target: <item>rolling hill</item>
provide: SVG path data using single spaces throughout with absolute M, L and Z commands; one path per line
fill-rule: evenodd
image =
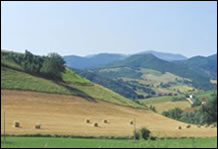
M 95 84 L 80 76 L 68 68 L 66 68 L 64 73 L 62 73 L 62 80 L 64 81 L 59 81 L 49 80 L 40 76 L 33 75 L 25 72 L 20 65 L 19 65 L 7 56 L 11 53 L 9 52 L 1 52 L 1 89 L 20 90 L 32 91 L 48 93 L 55 94 L 65 94 L 70 95 L 79 96 L 87 100 L 93 101 L 100 100 L 104 100 L 104 101 L 127 106 L 139 107 L 143 107 L 139 105 L 138 105 L 132 101 L 104 87 L 97 84 Z
M 49 80 L 40 76 L 33 75 L 25 72 L 21 66 L 7 56 L 11 52 L 2 52 L 1 55 L 1 132 L 3 132 L 3 113 L 6 112 L 6 126 L 8 135 L 48 135 L 79 136 L 117 136 L 121 137 L 132 136 L 133 126 L 129 123 L 135 118 L 137 129 L 144 127 L 149 128 L 154 136 L 163 137 L 206 137 L 217 136 L 217 128 L 199 128 L 194 124 L 190 130 L 186 128 L 187 124 L 170 119 L 145 109 L 144 106 L 138 104 L 114 92 L 99 85 L 93 83 L 66 67 L 65 71 L 62 75 L 62 81 Z M 22 126 L 19 128 L 15 128 L 11 126 L 15 120 L 19 121 Z M 161 75 L 161 72 L 150 70 L 143 70 L 144 73 L 152 73 L 156 75 Z M 41 129 L 38 130 L 33 128 L 36 123 L 41 123 Z M 97 128 L 92 126 L 96 121 L 99 125 Z M 90 119 L 92 123 L 88 124 L 85 121 L 86 119 Z M 182 126 L 183 130 L 177 130 L 178 126 Z M 106 118 L 109 123 L 103 123 Z
M 64 56 L 64 60 L 66 61 L 66 65 L 71 68 L 76 69 L 89 69 L 102 67 L 105 65 L 122 60 L 123 60 L 129 57 L 130 56 L 136 55 L 137 54 L 130 55 L 118 54 L 104 53 L 100 53 L 100 54 L 84 56 L 84 57 L 73 55 L 68 55 Z M 155 56 L 160 59 L 168 61 L 174 61 L 185 60 L 187 59 L 185 56 L 178 54 L 167 53 L 154 51 L 147 51 L 139 53 L 137 55 L 151 54 Z
M 212 74 L 216 75 L 216 64 L 213 62 L 216 62 L 216 55 L 208 57 L 207 63 L 206 67 L 201 65 L 198 68 L 196 65 L 194 70 L 190 62 L 188 66 L 189 61 L 194 61 L 190 59 L 183 61 L 177 61 L 171 62 L 160 59 L 155 56 L 151 54 L 139 54 L 137 55 L 133 55 L 126 58 L 117 62 L 110 63 L 103 67 L 95 69 L 83 70 L 75 70 L 77 73 L 91 81 L 101 85 L 110 89 L 126 97 L 134 100 L 139 99 L 149 98 L 153 96 L 173 96 L 189 94 L 195 94 L 199 90 L 208 90 L 216 88 L 216 84 L 212 84 L 210 80 L 212 75 L 205 75 L 205 73 L 200 73 L 205 70 L 204 67 L 208 69 L 208 74 Z M 208 65 L 211 65 L 211 67 L 207 66 Z
M 135 55 L 131 56 L 124 60 L 117 62 L 115 62 L 112 64 L 107 65 L 105 68 L 116 68 L 121 67 L 119 68 L 127 67 L 133 69 L 145 68 L 154 70 L 164 73 L 168 72 L 184 78 L 190 79 L 192 81 L 192 85 L 197 88 L 201 88 L 203 89 L 210 88 L 213 86 L 210 82 L 210 78 L 199 72 L 197 70 L 195 71 L 189 67 L 187 67 L 187 65 L 170 62 L 159 59 L 151 54 L 147 54 L 143 55 L 139 54 L 141 55 Z
M 187 60 L 183 61 L 178 61 L 175 63 L 183 64 L 190 68 L 193 71 L 200 73 L 206 77 L 210 78 L 212 80 L 217 80 L 217 54 L 212 55 L 207 57 L 199 56 L 193 57 Z

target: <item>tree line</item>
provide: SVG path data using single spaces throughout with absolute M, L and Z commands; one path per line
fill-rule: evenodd
M 56 53 L 51 53 L 46 56 L 40 56 L 34 55 L 30 52 L 26 50 L 24 55 L 22 54 L 10 53 L 8 56 L 9 58 L 14 60 L 16 63 L 20 65 L 25 72 L 35 75 L 39 75 L 45 77 L 49 79 L 56 80 L 61 80 L 61 73 L 65 71 L 65 65 L 64 67 L 65 62 L 61 56 Z
M 161 114 L 163 115 L 170 118 L 178 120 L 184 122 L 196 124 L 208 124 L 217 123 L 217 95 L 214 94 L 210 100 L 205 104 L 201 106 L 201 108 L 192 112 L 185 112 L 182 110 L 178 108 L 173 109 L 168 111 L 165 111 Z

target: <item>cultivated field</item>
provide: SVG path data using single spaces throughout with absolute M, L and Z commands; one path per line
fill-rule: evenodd
M 171 109 L 178 108 L 179 108 L 183 110 L 190 109 L 191 107 L 190 103 L 187 101 L 171 101 L 176 97 L 172 96 L 160 96 L 162 97 L 157 97 L 147 98 L 149 99 L 137 100 L 142 104 L 144 104 L 150 106 L 150 105 L 155 106 L 155 108 L 158 113 L 162 113 L 163 111 L 167 111 Z
M 136 128 L 146 127 L 151 130 L 154 136 L 169 137 L 212 137 L 217 136 L 217 128 L 209 128 L 193 126 L 190 128 L 185 128 L 187 124 L 166 118 L 158 114 L 145 110 L 120 106 L 96 100 L 97 101 L 90 101 L 84 98 L 68 95 L 62 95 L 43 93 L 39 93 L 27 91 L 23 91 L 1 90 L 1 134 L 3 131 L 3 111 L 6 111 L 6 133 L 10 135 L 44 134 L 49 134 L 77 136 L 132 136 L 133 126 L 129 124 L 131 120 L 136 119 Z M 13 121 L 19 121 L 21 125 L 21 128 L 12 128 Z M 35 129 L 34 127 L 36 123 L 41 123 L 41 129 Z M 98 123 L 99 127 L 93 127 L 94 122 Z M 90 125 L 85 122 L 86 118 L 90 120 Z M 177 129 L 178 126 L 182 126 L 182 130 Z M 104 123 L 103 120 L 108 120 L 108 123 Z
M 191 108 L 190 102 L 189 104 L 187 101 L 182 101 L 172 102 L 170 101 L 168 102 L 159 103 L 155 104 L 151 104 L 152 106 L 156 106 L 155 107 L 157 111 L 157 112 L 162 113 L 162 112 L 170 110 L 175 108 L 179 108 L 183 110 L 185 110 Z

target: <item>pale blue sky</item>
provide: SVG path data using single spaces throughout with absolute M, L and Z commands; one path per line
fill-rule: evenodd
M 45 55 L 51 52 L 56 52 L 62 55 L 86 55 L 100 53 L 117 53 L 130 54 L 140 52 L 147 50 L 152 50 L 175 53 L 179 53 L 189 57 L 197 55 L 209 55 L 217 52 L 217 2 L 1 2 L 1 37 L 2 49 L 7 49 L 22 52 L 27 49 L 36 54 Z

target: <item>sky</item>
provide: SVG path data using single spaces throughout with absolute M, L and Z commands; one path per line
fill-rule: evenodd
M 190 57 L 198 55 L 206 56 L 217 53 L 217 1 L 203 2 L 148 2 L 144 1 L 132 2 L 72 2 L 33 2 L 1 2 L 1 49 L 5 49 L 20 52 L 24 52 L 25 48 L 35 54 L 42 55 L 47 55 L 48 53 L 55 52 L 61 55 L 75 55 L 82 56 L 100 53 L 111 53 L 132 54 L 148 50 L 153 50 L 163 52 L 178 53 Z

